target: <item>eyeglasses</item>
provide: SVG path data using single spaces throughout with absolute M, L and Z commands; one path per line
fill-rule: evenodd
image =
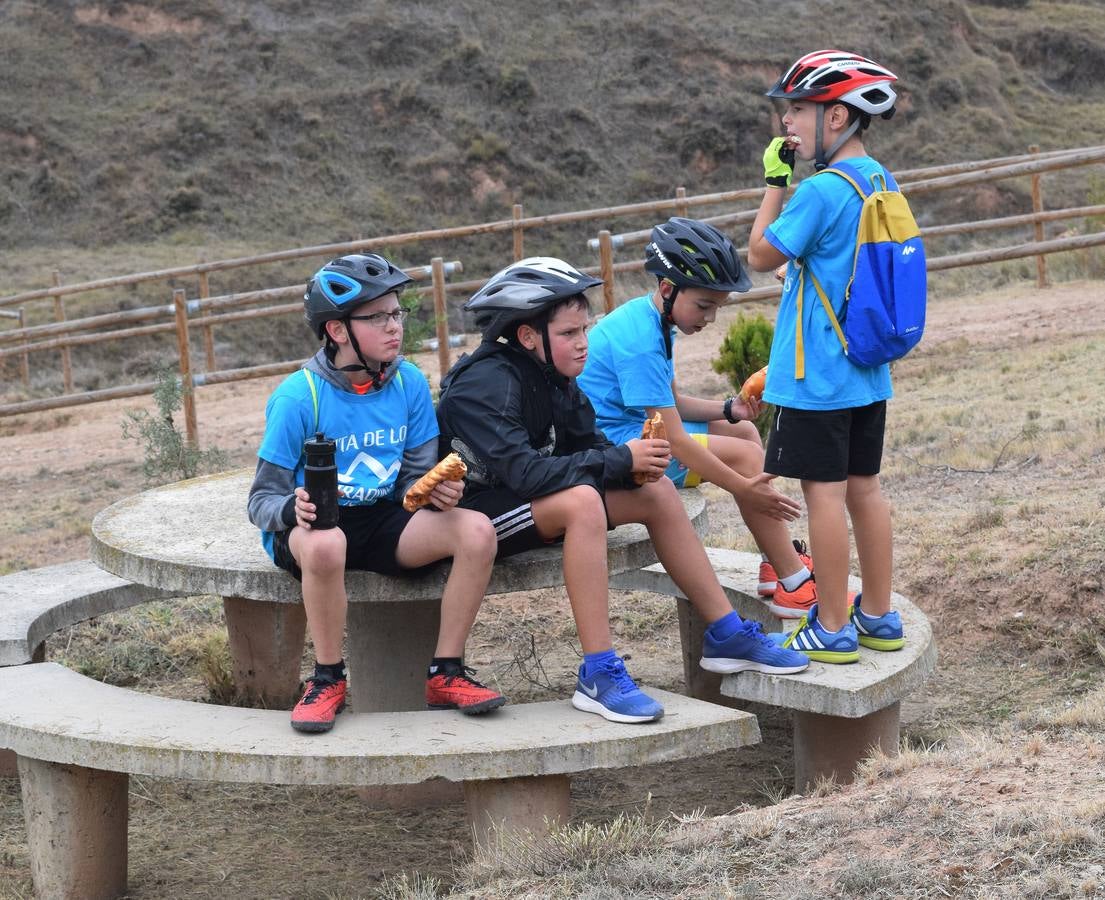
M 347 318 L 351 320 L 358 320 L 367 322 L 371 326 L 378 329 L 384 329 L 390 322 L 401 326 L 409 313 L 407 309 L 399 308 L 389 312 L 378 312 L 366 315 L 351 315 Z

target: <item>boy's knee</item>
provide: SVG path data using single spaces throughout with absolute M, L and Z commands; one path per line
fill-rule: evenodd
M 458 547 L 454 556 L 461 556 L 467 559 L 484 562 L 489 567 L 493 564 L 497 551 L 497 537 L 494 525 L 486 515 L 470 510 L 458 509 L 457 539 Z
M 301 570 L 320 573 L 330 573 L 334 571 L 344 571 L 346 560 L 346 537 L 339 527 L 322 530 L 303 530 L 298 541 L 298 563 Z
M 605 533 L 607 521 L 606 510 L 601 496 L 593 487 L 580 485 L 564 490 L 564 498 L 568 512 L 567 518 L 569 523 L 578 526 L 589 526 L 599 528 Z

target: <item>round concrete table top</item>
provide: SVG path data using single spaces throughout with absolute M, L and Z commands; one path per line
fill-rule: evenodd
M 212 594 L 275 602 L 300 603 L 300 585 L 292 576 L 276 567 L 262 548 L 259 531 L 248 521 L 245 502 L 254 471 L 243 469 L 157 487 L 116 503 L 97 514 L 92 523 L 91 559 L 104 570 L 134 582 L 187 594 Z M 350 602 L 392 602 L 439 599 L 450 568 L 447 561 L 408 576 L 392 577 L 358 571 L 347 571 L 346 582 Z M 561 548 L 557 545 L 524 553 L 496 562 L 488 594 L 531 590 L 563 584 Z M 656 555 L 643 525 L 623 525 L 611 532 L 608 539 L 608 566 L 611 576 L 656 563 Z M 679 491 L 688 514 L 700 535 L 706 528 L 706 501 L 698 490 Z

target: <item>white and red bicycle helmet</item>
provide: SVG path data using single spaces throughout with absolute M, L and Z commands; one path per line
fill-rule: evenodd
M 845 140 L 861 128 L 866 128 L 872 115 L 888 119 L 893 117 L 897 94 L 892 85 L 898 79 L 894 73 L 868 58 L 844 51 L 829 49 L 808 53 L 792 64 L 766 95 L 774 99 L 791 100 L 806 100 L 821 105 L 817 123 L 815 167 L 821 170 Z M 842 103 L 862 113 L 833 146 L 826 151 L 821 145 L 821 139 L 825 104 Z
M 796 61 L 766 94 L 772 98 L 798 100 L 803 99 L 818 103 L 841 102 L 873 116 L 883 116 L 894 107 L 898 95 L 890 85 L 898 79 L 895 74 L 876 62 L 856 54 L 837 50 L 822 50 L 807 54 Z

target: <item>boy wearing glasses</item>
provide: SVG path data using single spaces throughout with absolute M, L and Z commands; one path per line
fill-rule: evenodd
M 419 370 L 400 356 L 405 311 L 399 305 L 398 290 L 412 279 L 379 255 L 344 256 L 327 264 L 309 282 L 304 296 L 305 320 L 325 345 L 302 368 L 285 379 L 271 395 L 266 408 L 266 427 L 248 503 L 249 518 L 263 533 L 262 542 L 274 563 L 301 580 L 305 611 L 316 654 L 315 669 L 291 715 L 292 728 L 304 732 L 328 732 L 346 703 L 346 678 L 342 651 L 347 605 L 344 577 L 346 568 L 396 574 L 452 556 L 453 564 L 442 595 L 439 640 L 427 674 L 426 697 L 429 708 L 453 708 L 469 715 L 504 706 L 506 698 L 478 683 L 463 662 L 464 645 L 485 591 L 496 554 L 496 532 L 484 514 L 458 507 L 464 482 L 444 481 L 433 490 L 430 505 L 411 513 L 400 503 L 407 488 L 437 462 L 438 427 L 427 381 Z M 320 431 L 336 443 L 340 519 L 336 528 L 312 528 L 317 511 L 304 487 L 304 442 Z

